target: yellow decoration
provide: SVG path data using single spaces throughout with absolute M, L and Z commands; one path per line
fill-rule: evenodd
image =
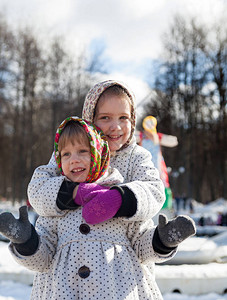
M 144 118 L 142 125 L 145 130 L 150 132 L 153 133 L 157 133 L 156 127 L 157 125 L 157 119 L 155 117 L 151 116 L 148 116 Z

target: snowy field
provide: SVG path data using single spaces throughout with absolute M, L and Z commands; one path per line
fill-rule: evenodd
M 21 266 L 14 262 L 8 250 L 8 244 L 4 242 L 0 242 L 0 300 L 29 300 L 30 294 L 31 292 L 32 272 L 28 271 Z M 227 294 L 223 295 L 220 295 L 216 293 L 212 293 L 194 296 L 190 295 L 174 293 L 168 293 L 163 295 L 164 300 L 227 300 Z M 157 266 L 159 276 L 163 267 L 163 271 L 168 274 L 169 277 L 174 277 L 173 266 Z M 219 264 L 212 264 L 211 268 L 214 273 L 218 270 Z M 190 274 L 190 265 L 184 265 L 184 272 L 188 273 L 187 268 L 188 268 Z M 20 283 L 25 281 L 29 284 Z M 10 278 L 14 278 L 13 282 Z M 31 275 L 27 278 L 26 275 Z M 5 280 L 7 278 L 10 280 Z M 14 276 L 11 275 L 14 274 Z M 227 277 L 226 280 L 227 283 Z
M 227 261 L 223 262 L 223 257 L 227 256 L 226 245 L 227 247 L 227 237 L 225 232 L 221 234 L 219 239 L 215 238 L 203 238 L 204 242 L 201 247 L 199 246 L 201 242 L 201 238 L 193 237 L 184 242 L 179 250 L 180 258 L 185 255 L 185 261 L 192 256 L 198 255 L 198 264 L 160 265 L 156 265 L 156 276 L 158 284 L 161 290 L 166 290 L 169 284 L 171 285 L 174 281 L 178 282 L 175 288 L 184 290 L 185 281 L 192 292 L 182 294 L 170 292 L 164 292 L 163 295 L 164 300 L 227 300 L 227 294 L 213 292 L 221 280 L 226 282 L 226 286 L 222 286 L 222 290 L 225 287 L 227 290 Z M 15 262 L 12 258 L 8 250 L 8 243 L 0 241 L 0 300 L 26 300 L 30 299 L 31 288 L 33 272 L 27 270 Z M 196 219 L 201 215 L 211 217 L 214 221 L 218 211 L 227 211 L 227 201 L 219 200 L 209 206 L 202 207 L 200 204 L 195 210 L 194 215 L 190 215 Z M 222 257 L 222 263 L 212 262 L 205 264 L 199 262 L 200 257 L 212 249 L 216 256 L 212 256 L 216 260 L 217 253 L 221 253 Z M 13 211 L 16 215 L 17 208 L 12 208 L 9 203 L 4 203 L 0 202 L 0 211 Z M 199 289 L 201 287 L 209 292 L 198 295 L 194 295 L 193 290 Z M 186 210 L 181 212 L 189 214 Z M 221 229 L 227 231 L 227 227 Z M 30 221 L 33 217 L 31 213 Z M 224 239 L 220 237 L 224 235 Z
M 0 282 L 0 300 L 29 300 L 29 295 L 31 291 L 31 287 L 19 283 L 8 281 L 3 281 L 5 282 Z M 178 294 L 174 293 L 175 294 L 168 294 L 164 295 L 164 300 L 225 300 L 227 299 L 227 295 L 223 296 L 215 294 L 210 294 L 199 296 L 190 296 Z

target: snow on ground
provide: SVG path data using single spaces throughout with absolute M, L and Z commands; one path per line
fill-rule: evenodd
M 0 284 L 0 300 L 29 300 L 29 296 L 31 292 L 31 287 L 27 285 L 11 281 L 1 281 Z
M 156 277 L 160 288 L 166 288 L 165 280 L 167 279 L 170 283 L 179 278 L 185 279 L 187 282 L 194 281 L 193 285 L 199 285 L 199 280 L 203 279 L 203 285 L 207 285 L 207 291 L 211 285 L 210 292 L 202 295 L 196 295 L 182 294 L 169 292 L 163 293 L 164 300 L 227 300 L 227 294 L 214 293 L 212 287 L 218 286 L 218 281 L 221 275 L 227 285 L 227 263 L 219 263 L 213 262 L 208 264 L 191 265 L 183 264 L 177 266 L 164 264 L 164 265 L 156 265 Z M 0 242 L 0 300 L 29 300 L 30 297 L 33 272 L 26 269 L 15 262 L 8 251 L 8 243 L 4 242 Z M 204 216 L 211 216 L 212 219 L 215 220 L 217 212 L 222 211 L 226 211 L 226 201 L 218 200 L 210 205 L 205 206 L 199 205 L 195 207 L 194 216 L 196 220 L 200 214 Z M 188 254 L 186 250 L 190 250 L 197 247 L 198 248 L 197 240 L 194 237 L 187 240 L 182 248 L 183 251 Z M 3 211 L 13 211 L 16 215 L 18 207 L 11 208 L 9 203 L 4 203 L 0 202 L 0 213 Z M 221 246 L 223 243 L 223 239 L 215 238 L 215 239 Z M 183 286 L 177 286 L 179 289 Z M 187 213 L 187 211 L 183 211 L 183 213 Z M 204 251 L 207 251 L 206 246 Z M 207 242 L 209 246 L 209 239 Z M 227 246 L 227 240 L 225 244 Z M 198 284 L 196 282 L 198 279 Z

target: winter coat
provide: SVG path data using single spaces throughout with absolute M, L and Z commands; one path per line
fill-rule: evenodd
M 27 256 L 20 255 L 11 243 L 9 247 L 14 259 L 20 264 L 28 268 L 37 272 L 34 279 L 31 298 L 33 300 L 54 300 L 59 299 L 72 300 L 98 300 L 103 299 L 126 300 L 145 300 L 149 299 L 154 300 L 161 300 L 162 297 L 155 281 L 154 276 L 146 266 L 149 261 L 161 262 L 169 259 L 176 253 L 174 252 L 168 255 L 160 255 L 154 252 L 152 245 L 152 240 L 154 232 L 153 221 L 141 222 L 133 222 L 119 218 L 115 218 L 99 224 L 93 225 L 87 225 L 82 217 L 82 208 L 67 212 L 64 216 L 52 217 L 39 217 L 36 225 L 36 229 L 39 234 L 39 245 L 37 250 L 33 255 Z
M 162 297 L 155 281 L 154 275 L 147 268 L 145 264 L 150 259 L 158 261 L 163 261 L 170 258 L 172 254 L 165 257 L 160 256 L 154 252 L 151 244 L 153 233 L 152 224 L 137 222 L 128 222 L 120 218 L 114 219 L 95 225 L 87 225 L 84 221 L 81 215 L 81 209 L 68 212 L 64 217 L 39 217 L 36 228 L 41 235 L 39 247 L 35 254 L 28 256 L 22 256 L 15 249 L 11 243 L 10 248 L 11 252 L 18 263 L 28 268 L 37 272 L 34 278 L 33 287 L 31 297 L 32 300 L 55 300 L 59 299 L 72 300 L 98 300 L 103 299 L 126 300 L 142 300 L 153 299 L 160 300 Z
M 131 134 L 129 139 L 121 150 L 117 151 L 111 158 L 110 163 L 111 167 L 118 169 L 124 178 L 124 185 L 132 191 L 137 201 L 137 211 L 130 219 L 130 221 L 138 221 L 147 220 L 151 218 L 159 212 L 163 205 L 165 200 L 165 195 L 164 186 L 160 178 L 159 172 L 154 166 L 150 152 L 137 145 L 134 137 L 136 120 L 135 103 L 134 95 L 126 85 L 118 81 L 108 80 L 95 85 L 88 93 L 85 100 L 83 108 L 83 118 L 90 122 L 93 122 L 94 113 L 96 105 L 101 94 L 108 88 L 116 84 L 121 86 L 126 90 L 131 102 Z M 60 174 L 53 155 L 48 164 L 41 166 L 36 169 L 28 186 L 28 196 L 31 204 L 38 214 L 45 216 L 50 216 L 63 215 L 65 212 L 58 209 L 56 205 L 57 194 L 65 177 L 55 177 Z
M 36 169 L 30 182 L 28 188 L 29 201 L 39 214 L 46 217 L 40 217 L 36 227 L 48 237 L 41 239 L 39 250 L 30 257 L 24 257 L 18 254 L 11 244 L 11 250 L 18 262 L 32 269 L 43 273 L 38 273 L 35 278 L 37 282 L 33 289 L 34 299 L 92 299 L 112 299 L 116 300 L 135 299 L 163 299 L 155 281 L 153 268 L 155 262 L 161 262 L 169 259 L 175 255 L 175 250 L 168 255 L 160 255 L 153 250 L 152 243 L 154 230 L 152 218 L 161 208 L 165 200 L 164 185 L 160 179 L 158 171 L 153 165 L 151 155 L 147 150 L 137 145 L 133 136 L 134 132 L 134 126 L 132 126 L 132 133 L 126 147 L 117 152 L 111 158 L 110 163 L 111 167 L 117 168 L 125 180 L 121 185 L 125 186 L 133 192 L 137 200 L 137 211 L 131 218 L 117 218 L 95 225 L 89 225 L 89 234 L 80 233 L 79 227 L 83 222 L 80 208 L 74 211 L 61 211 L 56 205 L 57 194 L 65 178 L 60 174 L 53 155 L 47 165 L 41 166 Z M 50 297 L 46 288 L 46 282 L 52 285 L 57 296 Z M 35 298 L 35 294 L 39 289 L 44 298 Z M 64 296 L 67 289 L 76 297 Z M 53 246 L 58 239 L 57 250 L 55 253 Z M 149 269 L 145 266 L 149 261 Z M 134 118 L 132 125 L 136 124 Z M 51 264 L 51 270 L 47 270 Z M 81 278 L 89 274 L 87 278 Z M 85 287 L 89 282 L 89 288 Z M 45 231 L 43 227 L 48 227 Z M 92 115 L 92 106 L 90 111 Z M 56 236 L 56 228 L 58 233 Z

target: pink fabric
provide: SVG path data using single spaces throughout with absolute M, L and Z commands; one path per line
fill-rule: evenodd
M 88 203 L 84 205 L 82 212 L 82 215 L 85 220 L 88 224 L 92 224 L 92 225 L 100 223 L 110 219 L 116 214 L 120 207 L 122 203 L 122 198 L 120 192 L 115 189 L 111 190 L 99 190 L 91 193 L 92 198 Z
M 80 183 L 78 188 L 76 196 L 74 200 L 75 203 L 79 205 L 83 206 L 88 202 L 94 197 L 94 194 L 91 194 L 91 192 L 96 192 L 105 190 L 109 190 L 109 187 L 102 186 L 94 183 Z

